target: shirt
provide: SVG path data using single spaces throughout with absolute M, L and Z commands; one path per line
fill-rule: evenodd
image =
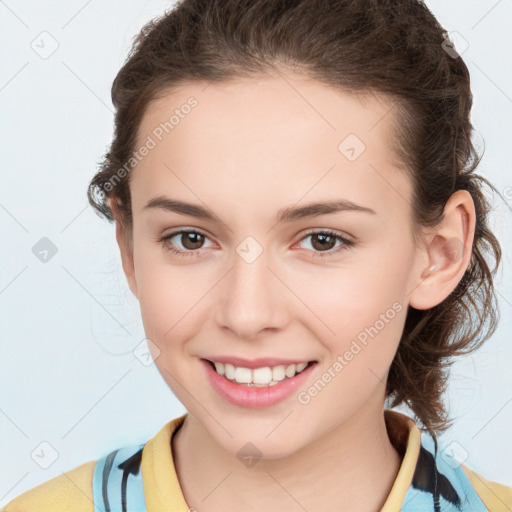
M 187 504 L 181 489 L 173 459 L 171 440 L 186 418 L 185 414 L 168 422 L 148 442 L 119 448 L 94 461 L 90 461 L 41 484 L 25 492 L 6 505 L 2 512 L 168 512 L 188 512 L 195 509 Z M 433 438 L 426 432 L 422 432 L 410 417 L 392 409 L 384 409 L 386 426 L 390 440 L 402 458 L 398 473 L 388 496 L 380 512 L 512 512 L 512 488 L 500 483 L 488 480 L 465 465 L 458 462 L 448 449 L 438 442 L 438 449 L 435 453 Z

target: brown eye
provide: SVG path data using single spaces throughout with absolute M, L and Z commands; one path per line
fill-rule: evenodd
M 341 252 L 350 248 L 355 245 L 354 241 L 333 231 L 327 230 L 318 230 L 307 233 L 301 240 L 301 242 L 309 239 L 312 250 L 312 256 L 319 257 L 333 256 Z M 340 244 L 336 247 L 337 241 Z
M 197 256 L 201 255 L 204 244 L 208 237 L 195 229 L 183 229 L 171 233 L 159 239 L 159 241 L 165 249 L 180 256 L 188 256 L 193 255 Z
M 199 249 L 204 242 L 205 237 L 201 234 L 196 232 L 182 232 L 180 241 L 185 249 L 192 250 Z
M 311 236 L 311 243 L 314 248 L 320 251 L 333 249 L 332 248 L 335 246 L 337 237 L 327 234 L 320 233 L 316 233 Z

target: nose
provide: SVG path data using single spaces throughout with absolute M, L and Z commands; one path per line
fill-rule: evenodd
M 278 274 L 270 256 L 264 251 L 255 258 L 247 257 L 242 248 L 238 248 L 232 260 L 233 265 L 221 284 L 217 310 L 217 323 L 221 328 L 230 330 L 239 339 L 250 339 L 258 336 L 262 331 L 282 329 L 289 320 L 290 292 Z

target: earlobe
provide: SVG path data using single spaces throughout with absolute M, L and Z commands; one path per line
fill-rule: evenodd
M 431 230 L 425 238 L 425 246 L 423 250 L 422 259 L 428 261 L 428 266 L 420 269 L 416 280 L 416 284 L 409 296 L 411 306 L 417 309 L 429 309 L 437 305 L 447 298 L 459 283 L 469 265 L 471 260 L 476 218 L 474 203 L 469 191 L 459 190 L 452 195 L 445 205 L 443 218 L 440 223 Z
M 109 206 L 114 216 L 116 228 L 116 238 L 121 257 L 123 270 L 128 282 L 130 290 L 138 299 L 137 290 L 137 285 L 135 277 L 135 273 L 133 255 L 130 245 L 126 237 L 126 229 L 122 223 L 120 213 L 117 204 L 114 199 L 109 199 Z

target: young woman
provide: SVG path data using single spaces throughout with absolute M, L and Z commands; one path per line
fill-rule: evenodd
M 121 447 L 21 495 L 5 507 L 6 512 L 31 510 L 220 512 L 287 511 L 500 511 L 512 508 L 512 488 L 487 480 L 456 459 L 435 437 L 450 425 L 442 398 L 452 357 L 476 350 L 493 332 L 497 319 L 492 278 L 501 258 L 500 246 L 487 225 L 489 206 L 480 188 L 486 180 L 474 173 L 479 160 L 472 143 L 471 95 L 468 69 L 429 10 L 416 0 L 184 0 L 144 28 L 111 88 L 116 113 L 114 138 L 100 170 L 90 184 L 89 199 L 97 211 L 114 221 L 124 272 L 140 307 L 149 348 L 163 378 L 188 411 L 169 422 L 145 444 Z M 415 419 L 392 409 L 402 403 L 409 405 Z

